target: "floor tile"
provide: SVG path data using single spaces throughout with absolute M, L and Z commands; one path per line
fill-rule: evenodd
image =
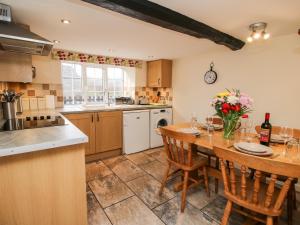
M 103 160 L 103 163 L 110 168 L 112 168 L 119 164 L 121 162 L 127 159 L 122 155 L 120 156 L 119 156 Z
M 108 175 L 108 176 L 94 180 L 89 182 L 89 185 L 92 191 L 95 195 L 97 199 L 100 203 L 103 208 L 105 208 L 109 206 L 127 198 L 133 195 L 133 194 L 130 190 L 117 176 L 113 175 Z
M 114 225 L 164 225 L 164 224 L 144 203 L 135 196 L 134 196 L 116 204 L 109 207 L 105 209 L 105 211 L 108 216 L 113 224 Z
M 95 197 L 91 191 L 89 191 L 88 193 L 87 191 L 87 195 L 88 213 L 88 225 L 111 225 L 110 221 L 109 220 L 101 207 Z
M 156 160 L 154 161 L 144 165 L 139 166 L 155 178 L 160 182 L 161 182 L 164 176 L 165 172 L 167 168 L 168 167 L 159 161 Z
M 149 153 L 148 155 L 156 159 L 162 163 L 165 164 L 167 164 L 168 160 L 167 162 L 167 157 L 166 153 L 164 149 L 160 149 L 159 151 L 154 151 L 153 153 Z
M 212 191 L 210 188 L 210 194 L 209 198 L 205 189 L 204 184 L 201 184 L 196 187 L 189 189 L 187 193 L 187 201 L 194 206 L 199 209 L 201 209 L 203 208 L 215 199 L 217 196 L 214 191 L 214 188 Z
M 111 168 L 114 173 L 122 180 L 125 182 L 135 179 L 144 175 L 145 175 L 145 172 L 130 161 L 128 160 L 124 160 L 120 162 L 112 167 Z
M 138 153 L 127 155 L 125 157 L 133 162 L 134 164 L 139 166 L 145 164 L 149 163 L 155 160 L 154 158 L 150 157 L 150 156 L 143 152 L 140 152 Z
M 86 180 L 89 181 L 93 180 L 94 179 L 99 178 L 112 174 L 112 172 L 103 162 L 99 161 L 100 162 L 97 162 L 86 164 Z
M 207 215 L 211 218 L 218 222 L 220 222 L 223 216 L 224 211 L 227 201 L 227 199 L 222 196 L 219 196 L 219 194 L 216 198 L 200 211 Z M 238 225 L 243 224 L 244 220 L 242 216 L 239 214 L 235 212 L 232 212 L 229 221 L 229 225 Z
M 167 189 L 165 189 L 160 197 L 159 192 L 161 185 L 159 182 L 149 175 L 145 175 L 145 176 L 140 177 L 129 182 L 127 184 L 130 188 L 147 206 L 152 209 L 161 204 L 174 197 L 173 193 Z
M 154 212 L 165 224 L 170 225 L 215 225 L 218 224 L 195 207 L 188 203 L 187 202 L 186 207 L 184 213 L 180 213 L 181 200 L 179 196 L 178 196 L 163 204 L 154 209 Z

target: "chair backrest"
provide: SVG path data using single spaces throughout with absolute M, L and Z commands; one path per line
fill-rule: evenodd
M 280 133 L 281 127 L 279 126 L 272 126 L 272 133 L 274 134 L 278 134 Z M 300 129 L 297 129 L 293 128 L 293 134 L 295 138 L 300 138 Z M 261 130 L 261 126 L 256 126 L 255 129 L 258 134 L 259 134 Z
M 283 203 L 293 179 L 300 176 L 300 172 L 299 170 L 300 166 L 277 161 L 271 159 L 240 153 L 240 152 L 220 147 L 214 147 L 215 154 L 219 157 L 224 185 L 224 190 L 225 196 L 233 200 L 238 204 L 261 213 L 273 213 L 273 215 L 279 215 L 282 209 Z M 276 181 L 279 175 L 288 177 L 287 178 L 280 190 L 279 195 L 274 195 Z M 265 173 L 271 174 L 269 184 L 263 186 L 267 188 L 262 188 L 262 179 Z M 255 170 L 254 179 L 250 179 L 248 169 L 250 168 Z M 240 170 L 235 169 L 240 167 Z
M 160 129 L 164 144 L 164 147 L 167 154 L 168 160 L 178 166 L 182 165 L 185 166 L 190 167 L 193 165 L 192 150 L 192 146 L 196 140 L 196 136 L 191 134 L 187 134 L 180 132 L 172 131 L 161 127 Z

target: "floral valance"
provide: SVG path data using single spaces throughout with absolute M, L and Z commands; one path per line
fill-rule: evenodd
M 142 61 L 138 60 L 128 59 L 115 57 L 103 56 L 93 55 L 75 52 L 72 52 L 64 50 L 59 50 L 56 49 L 52 50 L 52 59 L 57 60 L 75 61 L 80 62 L 94 63 L 101 64 L 107 64 L 119 66 L 136 67 L 140 68 L 141 66 L 142 68 Z

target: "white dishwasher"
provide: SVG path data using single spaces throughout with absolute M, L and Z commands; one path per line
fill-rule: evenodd
M 135 111 L 124 111 L 123 114 L 123 147 L 124 153 L 129 154 L 149 149 L 150 145 L 149 124 L 149 110 L 139 110 Z

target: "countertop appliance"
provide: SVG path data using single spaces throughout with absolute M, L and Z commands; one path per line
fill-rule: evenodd
M 149 149 L 149 110 L 139 110 L 135 111 L 124 111 L 123 114 L 123 147 L 124 153 L 129 154 Z
M 2 129 L 0 131 L 4 131 L 21 130 L 26 129 L 41 128 L 45 127 L 58 126 L 65 125 L 66 123 L 64 118 L 58 115 L 42 115 L 40 116 L 35 116 L 23 118 L 10 119 L 5 122 Z
M 163 141 L 161 136 L 159 133 L 158 128 L 165 126 L 170 125 L 173 123 L 172 108 L 162 108 L 160 109 L 154 109 L 150 110 L 150 148 L 153 148 L 158 147 L 163 145 Z

